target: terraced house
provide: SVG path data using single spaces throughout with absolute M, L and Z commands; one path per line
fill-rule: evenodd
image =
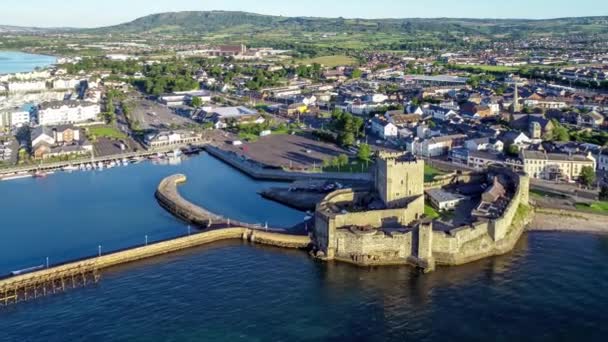
M 548 180 L 560 180 L 573 181 L 578 179 L 582 171 L 583 167 L 592 167 L 595 171 L 596 167 L 596 160 L 591 154 L 585 155 L 572 154 L 550 153 L 535 151 L 521 150 L 521 157 L 524 167 L 524 171 L 532 178 Z

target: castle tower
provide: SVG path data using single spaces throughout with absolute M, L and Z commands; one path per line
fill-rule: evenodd
M 406 204 L 411 199 L 424 195 L 424 160 L 418 160 L 410 154 L 406 153 L 396 153 L 380 152 L 375 165 L 375 187 L 385 205 L 390 208 L 398 207 Z

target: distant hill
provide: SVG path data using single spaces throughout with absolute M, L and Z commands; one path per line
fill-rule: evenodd
M 47 32 L 53 30 L 58 30 L 56 29 L 49 29 L 43 28 L 27 27 L 11 26 L 5 25 L 0 25 L 0 34 L 5 33 L 38 33 Z
M 274 31 L 352 33 L 362 32 L 411 34 L 419 32 L 445 34 L 459 33 L 467 35 L 490 36 L 510 34 L 591 34 L 595 33 L 604 34 L 608 33 L 608 17 L 589 17 L 540 20 L 506 19 L 459 19 L 447 18 L 425 19 L 420 18 L 398 19 L 357 19 L 271 16 L 244 12 L 214 11 L 204 12 L 181 12 L 163 13 L 146 16 L 127 23 L 91 30 L 100 33 L 206 33 L 251 34 Z

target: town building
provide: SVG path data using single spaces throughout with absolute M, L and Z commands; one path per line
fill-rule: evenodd
M 87 121 L 96 121 L 101 111 L 100 104 L 83 101 L 76 101 L 70 100 L 68 101 L 54 101 L 41 103 L 36 110 L 39 125 L 57 125 L 81 123 Z
M 456 208 L 461 202 L 468 200 L 468 197 L 458 194 L 441 189 L 430 189 L 425 191 L 426 197 L 434 208 L 440 211 L 452 210 Z
M 265 122 L 264 117 L 255 110 L 240 106 L 238 107 L 221 107 L 209 109 L 206 109 L 203 114 L 202 121 L 212 123 L 216 129 L 223 129 L 234 125 L 251 124 L 260 124 Z
M 151 148 L 158 148 L 163 147 L 178 146 L 199 143 L 202 138 L 202 134 L 196 132 L 184 130 L 180 130 L 178 131 L 166 131 L 154 133 L 146 135 L 144 140 L 146 145 Z
M 389 139 L 398 137 L 399 133 L 399 130 L 397 126 L 384 117 L 376 116 L 371 121 L 371 131 L 376 135 L 383 139 Z
M 569 154 L 555 153 L 548 153 L 540 151 L 535 151 L 521 150 L 520 157 L 523 163 L 524 171 L 532 178 L 547 180 L 557 180 L 574 181 L 578 179 L 582 171 L 583 167 L 591 167 L 594 171 L 596 168 L 596 160 L 590 153 L 587 155 Z
M 30 134 L 32 154 L 35 159 L 45 159 L 53 157 L 70 156 L 80 156 L 92 153 L 93 147 L 79 128 L 69 125 L 62 125 L 60 126 L 38 126 L 32 129 Z
M 429 157 L 436 157 L 446 155 L 454 148 L 462 146 L 467 136 L 462 134 L 457 134 L 453 135 L 449 135 L 434 137 L 428 139 L 412 141 L 410 145 L 408 145 L 408 150 L 418 156 Z
M 0 112 L 0 128 L 12 128 L 21 127 L 25 125 L 29 125 L 31 120 L 30 112 L 26 111 L 9 111 L 5 112 Z
M 42 91 L 46 90 L 46 80 L 23 80 L 25 81 L 17 80 L 11 80 L 6 83 L 6 87 L 7 91 L 12 93 L 23 92 L 29 92 Z
M 604 116 L 594 111 L 590 111 L 592 112 L 581 114 L 580 113 L 577 117 L 577 126 L 582 127 L 589 127 L 597 129 L 601 127 L 603 124 L 605 120 Z

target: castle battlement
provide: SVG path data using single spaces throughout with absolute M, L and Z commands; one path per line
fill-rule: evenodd
M 378 154 L 378 159 L 383 161 L 387 164 L 391 165 L 408 164 L 412 164 L 414 165 L 420 162 L 415 156 L 407 152 L 397 152 L 380 151 Z

